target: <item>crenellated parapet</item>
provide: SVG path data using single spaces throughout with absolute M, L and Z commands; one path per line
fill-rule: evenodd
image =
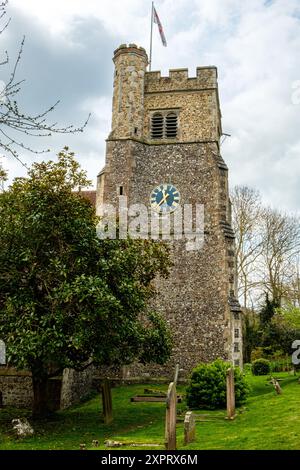
M 189 77 L 188 70 L 187 68 L 171 69 L 169 71 L 169 75 L 161 77 L 161 71 L 146 72 L 145 77 L 145 93 L 176 91 L 195 91 L 209 89 L 217 89 L 217 68 L 214 66 L 208 66 L 206 67 L 197 67 L 196 72 L 196 76 L 193 77 Z

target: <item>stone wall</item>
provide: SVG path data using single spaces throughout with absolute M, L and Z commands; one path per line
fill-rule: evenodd
M 118 204 L 117 187 L 123 184 L 128 200 L 128 204 L 141 203 L 149 206 L 149 195 L 155 186 L 162 182 L 171 181 L 181 193 L 181 205 L 196 203 L 205 205 L 205 239 L 203 249 L 196 251 L 186 251 L 186 241 L 181 240 L 170 242 L 174 265 L 171 271 L 169 279 L 157 279 L 157 295 L 150 306 L 164 315 L 173 333 L 174 345 L 172 360 L 165 368 L 147 366 L 146 370 L 154 374 L 162 374 L 173 368 L 178 361 L 187 374 L 199 361 L 210 361 L 219 357 L 232 360 L 233 356 L 232 330 L 233 324 L 229 301 L 230 296 L 234 288 L 233 264 L 234 256 L 233 235 L 230 231 L 230 222 L 226 220 L 228 212 L 227 207 L 228 197 L 223 202 L 222 195 L 224 191 L 224 169 L 219 168 L 220 163 L 216 144 L 201 143 L 160 145 L 150 145 L 129 141 L 110 141 L 108 145 L 107 162 L 107 171 L 105 179 L 104 201 Z M 133 374 L 140 373 L 145 369 L 135 367 Z
M 70 406 L 78 403 L 82 400 L 88 397 L 92 390 L 93 386 L 93 378 L 94 368 L 90 367 L 82 372 L 77 372 L 72 369 L 65 369 L 63 374 L 63 378 L 61 392 L 61 397 L 60 408 L 63 409 L 67 408 Z
M 2 395 L 2 402 L 4 406 L 12 406 L 22 408 L 29 408 L 32 406 L 33 396 L 31 375 L 30 372 L 24 371 L 16 371 L 15 369 L 3 367 L 0 367 L 0 391 Z
M 221 129 L 220 116 L 218 102 L 217 71 L 215 67 L 197 68 L 197 77 L 189 78 L 187 69 L 169 71 L 169 77 L 162 77 L 156 72 L 147 72 L 145 76 L 144 121 L 143 135 L 145 139 L 150 140 L 150 126 L 151 114 L 158 110 L 171 109 L 178 108 L 178 119 L 179 123 L 177 140 L 181 142 L 190 142 L 208 140 L 215 140 L 219 139 Z
M 48 381 L 48 405 L 51 410 L 63 409 L 76 404 L 90 394 L 92 390 L 92 386 L 93 370 L 90 368 L 83 372 L 76 372 L 70 369 L 65 369 L 62 377 L 57 377 L 53 378 Z M 2 395 L 2 402 L 3 406 L 10 406 L 20 408 L 31 408 L 33 401 L 33 394 L 31 373 L 27 371 L 19 371 L 15 369 L 6 367 L 0 367 L 0 392 Z

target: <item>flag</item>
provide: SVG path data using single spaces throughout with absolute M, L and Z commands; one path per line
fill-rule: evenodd
M 157 13 L 155 8 L 153 5 L 153 20 L 158 26 L 159 31 L 162 42 L 162 43 L 165 47 L 167 46 L 167 42 L 164 33 L 163 28 Z

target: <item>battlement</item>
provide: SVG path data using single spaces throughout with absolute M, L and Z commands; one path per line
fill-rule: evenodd
M 114 60 L 118 57 L 123 54 L 136 55 L 144 58 L 148 64 L 148 57 L 146 51 L 143 47 L 140 47 L 133 43 L 128 45 L 126 44 L 121 44 L 114 52 L 114 56 L 113 60 Z
M 205 67 L 197 67 L 196 72 L 196 76 L 192 77 L 189 77 L 188 68 L 169 69 L 169 76 L 161 76 L 161 71 L 156 71 L 146 72 L 145 77 L 145 93 L 153 93 L 163 91 L 165 92 L 170 91 L 188 91 L 205 89 L 210 88 L 217 88 L 217 68 L 214 66 L 207 66 Z

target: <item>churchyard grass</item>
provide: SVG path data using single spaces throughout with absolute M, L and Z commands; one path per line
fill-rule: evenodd
M 138 449 L 139 447 L 130 447 L 129 443 L 158 444 L 160 448 L 156 446 L 142 447 L 146 449 L 163 449 L 164 433 L 165 405 L 161 403 L 131 403 L 130 398 L 135 395 L 142 394 L 145 387 L 167 391 L 167 385 L 146 384 L 117 387 L 112 389 L 113 399 L 114 421 L 109 426 L 102 423 L 100 395 L 95 396 L 86 402 L 67 410 L 59 412 L 47 421 L 32 422 L 36 433 L 33 437 L 18 441 L 11 434 L 11 419 L 28 415 L 29 412 L 5 408 L 0 410 L 0 449 L 23 449 L 27 450 L 38 449 L 66 450 L 79 449 L 80 444 L 85 443 L 87 449 L 92 449 L 92 440 L 99 440 L 99 449 L 104 449 L 104 440 L 109 439 L 128 443 L 119 449 Z M 247 378 L 252 388 L 250 396 L 245 406 L 237 410 L 237 418 L 233 421 L 225 420 L 226 410 L 211 411 L 203 410 L 196 411 L 196 441 L 183 447 L 183 422 L 186 409 L 185 401 L 178 404 L 177 447 L 183 449 L 300 449 L 300 421 L 299 417 L 300 401 L 300 385 L 297 377 L 285 372 L 274 375 L 281 379 L 282 395 L 277 395 L 267 376 L 255 377 L 248 373 Z M 178 393 L 184 394 L 184 386 L 177 386 Z

